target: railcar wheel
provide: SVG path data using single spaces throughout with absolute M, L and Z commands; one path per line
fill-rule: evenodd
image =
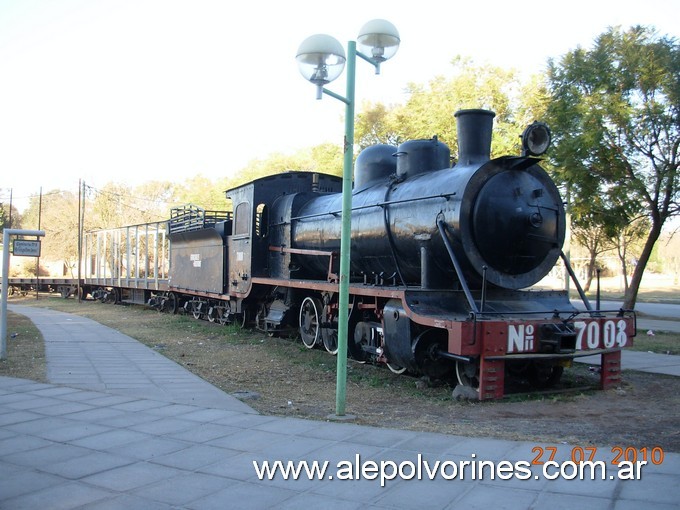
M 309 349 L 314 348 L 319 341 L 321 333 L 320 322 L 322 305 L 320 300 L 316 298 L 306 297 L 303 302 L 300 308 L 299 319 L 299 329 L 303 344 Z
M 115 304 L 119 303 L 120 299 L 118 293 L 118 289 L 114 288 L 113 288 L 108 292 L 106 292 L 104 302 L 108 304 Z
M 475 389 L 479 389 L 479 366 L 477 362 L 470 363 L 458 360 L 460 361 L 456 361 L 456 374 L 458 382 L 461 385 Z
M 395 374 L 399 375 L 403 374 L 406 370 L 406 367 L 402 367 L 398 365 L 387 362 L 388 363 L 386 363 L 391 372 L 395 373 Z
M 216 306 L 215 311 L 216 319 L 219 324 L 224 326 L 230 322 L 229 319 L 230 314 L 226 307 L 220 306 Z
M 203 314 L 201 311 L 202 305 L 203 303 L 199 300 L 192 300 L 191 305 L 191 310 L 193 318 L 197 320 L 200 320 Z
M 163 310 L 171 314 L 176 314 L 179 306 L 178 298 L 174 292 L 170 292 L 166 295 L 166 299 L 164 303 Z

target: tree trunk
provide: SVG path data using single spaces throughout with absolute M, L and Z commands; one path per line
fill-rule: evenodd
M 624 294 L 628 292 L 629 287 L 628 274 L 627 275 L 628 268 L 625 259 L 623 259 L 622 262 L 622 271 L 624 287 Z
M 662 227 L 662 222 L 654 218 L 651 229 L 639 258 L 638 262 L 634 269 L 630 284 L 625 295 L 623 306 L 624 309 L 633 309 L 636 303 L 638 293 L 641 282 L 646 266 L 650 259 L 655 244 L 660 236 Z
M 628 283 L 628 277 L 627 273 L 628 269 L 626 259 L 627 251 L 627 247 L 624 240 L 618 243 L 617 251 L 621 265 L 622 274 L 624 283 L 624 296 L 628 291 L 629 286 Z
M 584 292 L 589 292 L 591 286 L 595 271 L 596 264 L 597 252 L 591 249 L 590 254 L 590 258 L 587 266 L 587 270 L 586 281 L 584 287 Z

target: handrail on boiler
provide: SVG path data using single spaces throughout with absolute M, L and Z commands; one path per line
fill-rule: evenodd
M 479 310 L 469 288 L 460 266 L 447 235 L 448 226 L 442 219 L 438 219 L 437 224 L 443 241 L 451 259 L 459 281 L 471 309 L 475 315 L 479 314 Z

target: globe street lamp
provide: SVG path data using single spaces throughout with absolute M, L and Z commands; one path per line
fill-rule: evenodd
M 345 412 L 349 291 L 350 247 L 354 130 L 355 80 L 355 65 L 357 56 L 374 66 L 376 74 L 380 74 L 380 64 L 394 56 L 398 49 L 400 42 L 398 31 L 390 21 L 375 19 L 365 24 L 360 30 L 356 41 L 348 41 L 346 55 L 341 44 L 333 37 L 323 34 L 312 35 L 303 41 L 298 50 L 296 57 L 301 74 L 317 87 L 317 99 L 321 99 L 324 93 L 345 103 L 346 107 L 342 191 L 342 214 L 339 283 L 337 379 L 336 388 L 336 416 L 343 416 Z M 326 89 L 325 85 L 336 79 L 343 71 L 346 63 L 347 69 L 346 95 L 344 97 Z

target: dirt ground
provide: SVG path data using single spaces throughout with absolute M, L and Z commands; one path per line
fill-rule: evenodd
M 463 402 L 452 399 L 453 383 L 428 381 L 407 375 L 395 375 L 385 368 L 348 361 L 346 413 L 354 416 L 354 422 L 368 425 L 469 436 L 480 436 L 554 444 L 566 443 L 582 446 L 662 447 L 666 451 L 680 452 L 680 378 L 626 371 L 620 388 L 604 391 L 592 390 L 599 377 L 593 367 L 578 363 L 566 371 L 559 386 L 552 392 L 527 394 L 522 386 L 501 401 Z M 172 316 L 138 307 L 109 305 L 54 298 L 17 299 L 11 301 L 36 306 L 44 306 L 86 316 L 117 329 L 137 339 L 227 392 L 238 396 L 260 413 L 325 420 L 335 412 L 336 359 L 322 350 L 308 350 L 296 338 L 269 338 L 256 332 L 221 326 L 179 315 Z M 9 343 L 9 361 L 0 363 L 0 374 L 40 380 L 44 375 L 44 360 L 35 347 L 42 342 L 39 336 L 30 333 L 30 324 L 20 323 L 29 329 Z M 10 334 L 16 328 L 20 318 L 10 316 Z M 18 355 L 21 348 L 28 354 Z

